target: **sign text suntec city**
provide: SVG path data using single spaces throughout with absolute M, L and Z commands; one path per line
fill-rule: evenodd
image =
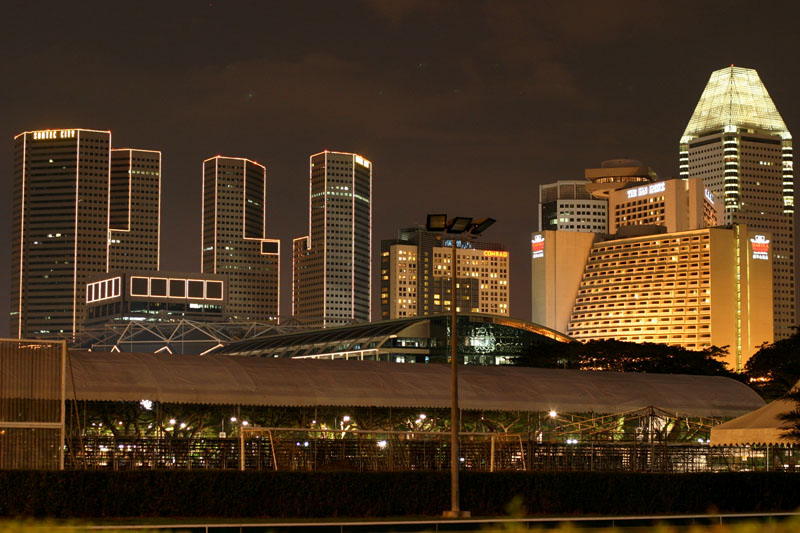
M 44 130 L 42 131 L 37 131 L 33 132 L 33 139 L 36 140 L 65 139 L 68 138 L 75 138 L 75 130 Z

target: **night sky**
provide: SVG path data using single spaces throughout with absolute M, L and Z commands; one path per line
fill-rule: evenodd
M 163 269 L 200 271 L 201 161 L 216 154 L 252 158 L 268 166 L 267 236 L 283 240 L 281 314 L 290 314 L 291 239 L 308 233 L 308 155 L 326 149 L 358 152 L 374 163 L 373 190 L 373 316 L 378 317 L 378 252 L 380 239 L 394 238 L 399 227 L 424 222 L 426 213 L 493 217 L 499 221 L 482 239 L 506 244 L 511 252 L 511 316 L 530 319 L 530 233 L 537 230 L 538 185 L 560 179 L 583 179 L 583 170 L 610 158 L 631 157 L 650 165 L 661 177 L 677 175 L 678 141 L 711 72 L 732 64 L 757 69 L 790 130 L 800 135 L 797 22 L 800 8 L 796 2 L 614 2 L 498 2 L 364 0 L 360 2 L 4 2 L 0 8 L 2 50 L 0 100 L 2 200 L 0 274 L 0 333 L 7 333 L 13 138 L 20 131 L 53 128 L 111 129 L 113 146 L 162 150 L 162 265 Z

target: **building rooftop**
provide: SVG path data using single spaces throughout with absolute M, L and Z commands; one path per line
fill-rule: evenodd
M 784 139 L 792 139 L 789 131 L 759 76 L 756 70 L 732 66 L 713 72 L 689 121 L 680 142 L 686 143 L 693 139 L 704 135 L 724 131 L 736 131 L 740 128 L 760 130 L 780 136 Z

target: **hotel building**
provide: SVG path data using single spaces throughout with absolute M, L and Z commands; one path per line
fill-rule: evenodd
M 722 224 L 746 224 L 750 229 L 771 232 L 771 246 L 773 251 L 774 331 L 776 340 L 788 337 L 797 323 L 795 289 L 794 242 L 794 201 L 792 136 L 755 70 L 731 66 L 712 73 L 680 141 L 680 168 L 681 176 L 701 179 L 723 208 Z
M 15 137 L 13 200 L 12 205 L 12 258 L 10 300 L 10 334 L 20 338 L 74 336 L 83 323 L 85 311 L 85 282 L 91 277 L 105 272 L 107 267 L 109 179 L 111 132 L 82 129 L 64 129 L 22 132 Z
M 579 340 L 612 339 L 631 342 L 650 342 L 676 345 L 695 350 L 716 346 L 729 346 L 730 356 L 727 362 L 732 370 L 739 371 L 763 342 L 773 342 L 772 317 L 772 254 L 770 233 L 749 230 L 744 224 L 726 228 L 706 228 L 682 232 L 635 235 L 594 242 L 587 250 L 587 241 L 566 241 L 560 232 L 535 233 L 532 240 L 542 242 L 538 257 L 533 258 L 533 281 L 535 285 L 578 286 L 565 334 Z M 581 273 L 546 258 L 552 254 L 560 254 L 579 262 L 582 254 L 586 259 Z M 645 227 L 628 227 L 633 234 L 647 231 Z
M 381 320 L 431 315 L 450 312 L 452 303 L 452 240 L 441 235 L 417 227 L 400 230 L 398 239 L 381 241 Z M 456 241 L 456 294 L 455 303 L 457 312 L 479 313 L 503 316 L 509 316 L 509 253 L 502 245 L 479 242 Z
M 357 154 L 327 151 L 310 156 L 309 183 L 309 234 L 293 240 L 293 273 L 292 316 L 309 324 L 315 324 L 324 327 L 371 320 L 372 168 L 370 161 Z
M 227 314 L 234 320 L 277 321 L 279 316 L 279 261 L 280 251 L 279 240 L 266 238 L 266 168 L 257 162 L 243 158 L 216 156 L 203 161 L 202 239 L 201 272 L 208 274 L 220 274 L 228 277 Z
M 707 189 L 699 179 L 669 179 L 638 186 L 631 186 L 609 192 L 609 203 L 608 233 L 616 233 L 620 227 L 634 225 L 656 225 L 665 227 L 667 232 L 676 232 L 718 225 L 718 213 L 713 194 Z
M 160 269 L 160 208 L 161 174 L 161 151 L 126 149 L 111 149 L 110 185 L 109 190 L 109 238 L 107 271 L 123 270 L 127 271 L 156 270 Z
M 608 200 L 603 198 L 595 198 L 587 189 L 588 182 L 584 180 L 561 180 L 554 183 L 539 186 L 539 231 L 555 230 L 602 233 L 607 232 Z
M 614 159 L 601 162 L 601 168 L 585 168 L 585 177 L 589 182 L 586 186 L 587 191 L 595 198 L 608 198 L 612 191 L 634 185 L 642 185 L 655 181 L 658 176 L 651 168 L 636 160 L 628 159 Z

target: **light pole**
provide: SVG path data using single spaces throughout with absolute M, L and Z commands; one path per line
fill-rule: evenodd
M 456 264 L 457 260 L 455 235 L 462 235 L 467 237 L 476 236 L 480 234 L 495 222 L 493 218 L 475 219 L 468 217 L 456 217 L 448 220 L 446 214 L 428 214 L 426 225 L 428 231 L 442 232 L 452 235 L 451 273 L 451 299 L 450 303 L 451 311 L 450 336 L 451 358 L 451 509 L 443 513 L 444 517 L 453 518 L 470 518 L 470 511 L 460 511 L 459 471 L 459 441 L 458 434 L 460 427 L 460 420 L 458 402 L 458 369 L 456 289 L 457 285 Z

